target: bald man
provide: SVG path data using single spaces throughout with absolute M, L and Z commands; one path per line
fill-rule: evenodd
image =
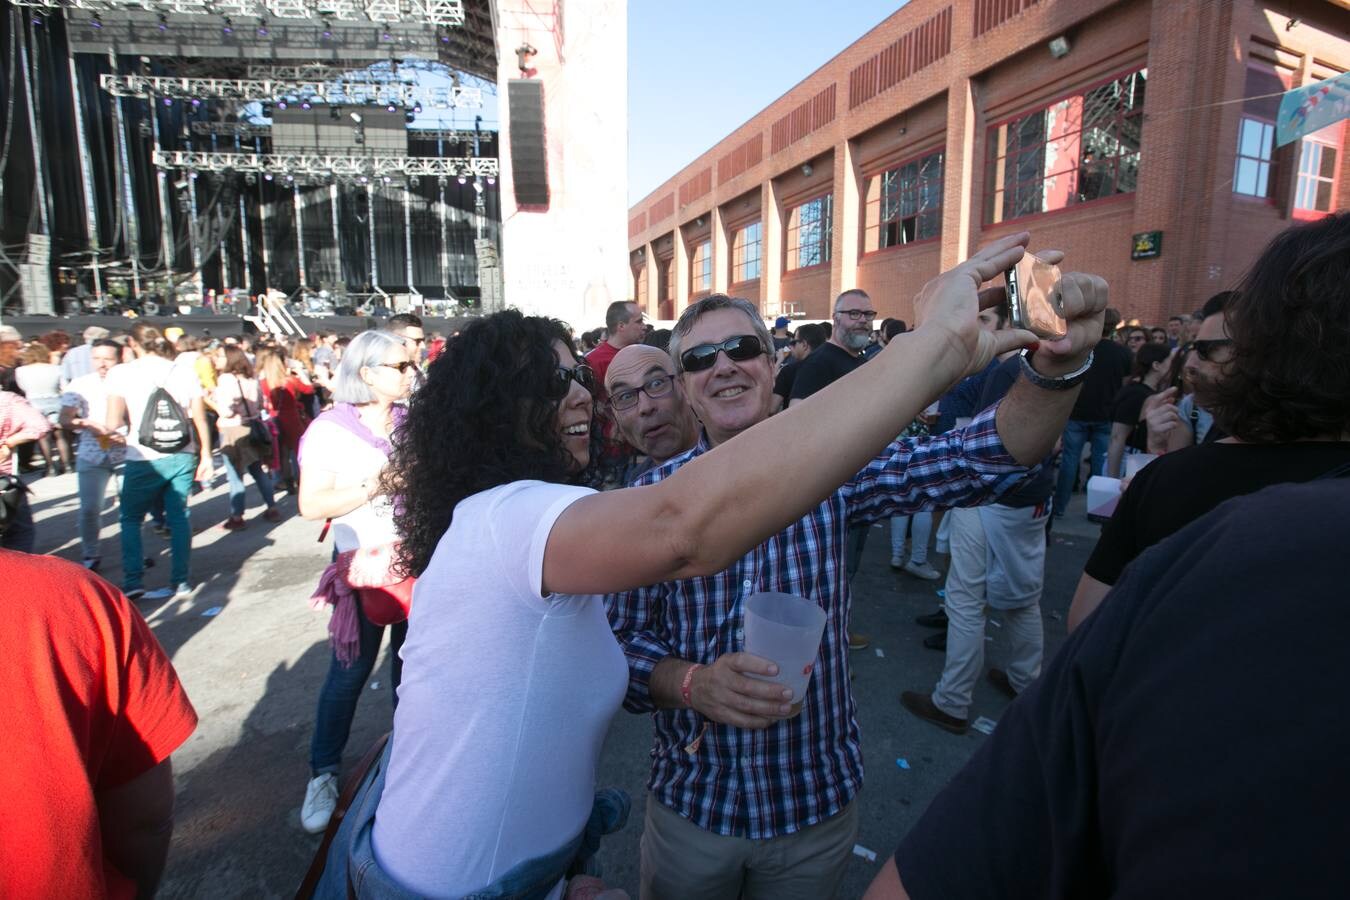
M 647 460 L 646 464 L 630 472 L 631 479 L 693 447 L 698 438 L 698 423 L 676 378 L 673 360 L 665 351 L 646 345 L 630 345 L 620 349 L 611 362 L 604 378 L 608 404 L 622 437 Z

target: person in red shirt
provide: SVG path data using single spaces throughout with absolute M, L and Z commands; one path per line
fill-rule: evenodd
M 152 896 L 162 874 L 172 831 L 174 789 L 170 755 L 194 730 L 198 719 L 169 660 L 143 618 L 120 591 L 78 565 L 57 558 L 0 550 L 0 577 L 20 602 L 7 604 L 6 628 L 0 630 L 0 681 L 6 688 L 5 732 L 12 753 L 0 776 L 0 896 L 82 898 Z
M 606 487 L 619 486 L 618 482 L 633 451 L 616 432 L 616 425 L 608 407 L 608 393 L 603 386 L 610 363 L 621 349 L 642 342 L 646 334 L 646 327 L 641 309 L 636 302 L 615 301 L 608 306 L 606 312 L 606 325 L 608 337 L 585 355 L 586 364 L 593 370 L 596 386 L 595 407 L 602 424 L 600 441 L 593 447 L 592 456 L 597 462 L 599 481 Z

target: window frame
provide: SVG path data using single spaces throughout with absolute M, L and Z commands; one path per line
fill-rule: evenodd
M 1292 217 L 1302 220 L 1315 220 L 1336 212 L 1336 200 L 1340 187 L 1340 172 L 1344 162 L 1341 156 L 1345 151 L 1345 121 L 1340 121 L 1300 139 L 1299 155 L 1296 161 L 1296 175 L 1294 189 L 1290 207 Z M 1306 176 L 1302 169 L 1304 149 L 1309 145 L 1316 145 L 1324 151 L 1329 148 L 1338 154 L 1330 179 L 1314 173 Z M 1298 206 L 1299 197 L 1306 179 L 1316 183 L 1329 182 L 1331 196 L 1329 208 L 1325 210 Z M 1320 137 L 1324 132 L 1337 128 L 1339 132 L 1336 138 Z
M 787 221 L 783 230 L 783 276 L 829 267 L 832 261 L 833 215 L 833 193 L 832 188 L 794 204 L 785 210 Z M 825 210 L 827 217 L 821 240 L 821 262 L 804 265 L 789 265 L 790 258 L 794 253 L 793 239 L 801 230 L 800 224 L 792 226 L 792 217 L 794 212 L 810 204 L 822 200 L 826 201 Z M 795 251 L 799 259 L 802 245 L 797 243 Z
M 1264 115 L 1248 108 L 1254 97 L 1243 96 L 1238 111 L 1238 121 L 1230 195 L 1241 203 L 1257 203 L 1268 206 L 1276 206 L 1279 194 L 1279 182 L 1284 176 L 1284 170 L 1276 156 L 1280 148 L 1275 145 L 1277 124 L 1273 115 Z M 1263 162 L 1267 168 L 1267 182 L 1265 195 L 1244 192 L 1237 189 L 1239 168 L 1243 159 L 1256 161 L 1258 168 Z M 1269 128 L 1268 158 L 1251 157 L 1242 153 L 1243 131 L 1247 119 Z M 1244 66 L 1244 96 L 1249 88 L 1247 81 L 1253 71 L 1262 73 L 1276 79 L 1285 90 L 1291 89 L 1292 82 L 1273 64 L 1260 60 L 1248 58 Z M 1294 201 L 1290 198 L 1290 210 Z
M 862 197 L 862 257 L 904 249 L 941 240 L 942 234 L 941 214 L 945 206 L 945 189 L 946 163 L 945 144 L 937 144 L 903 158 L 894 164 L 864 174 Z M 866 198 L 873 179 L 883 179 L 887 173 L 899 170 L 912 163 L 920 162 L 934 155 L 941 155 L 942 173 L 938 181 L 942 186 L 942 198 L 936 209 L 939 223 L 937 233 L 930 237 L 869 249 L 869 234 L 872 229 L 868 222 L 868 208 L 874 203 Z M 891 220 L 881 220 L 879 211 L 875 230 L 879 238 L 884 226 L 891 221 L 899 221 L 899 217 Z M 879 208 L 884 201 L 884 187 L 880 189 L 874 204 Z
M 712 255 L 712 240 L 711 236 L 690 244 L 688 253 L 689 259 L 689 283 L 691 296 L 711 291 L 713 278 Z
M 731 242 L 729 284 L 734 285 L 746 284 L 761 279 L 763 271 L 763 222 L 758 218 L 734 229 Z M 748 257 L 738 258 L 738 253 L 743 254 L 746 246 L 754 246 L 756 251 L 753 261 L 755 268 L 755 275 L 747 277 L 737 277 L 748 265 Z M 751 228 L 757 228 L 758 232 L 753 243 L 749 242 L 738 248 L 737 239 Z
M 1273 204 L 1275 188 L 1275 137 L 1276 123 L 1263 117 L 1242 112 L 1239 116 L 1238 125 L 1238 135 L 1231 188 L 1232 195 L 1245 201 L 1255 201 Z M 1252 157 L 1242 153 L 1243 131 L 1248 120 L 1269 130 L 1268 153 L 1267 158 Z M 1249 193 L 1238 189 L 1238 172 L 1243 160 L 1255 161 L 1257 167 L 1259 180 L 1260 165 L 1266 166 L 1266 192 L 1262 194 Z
M 1133 189 L 1086 200 L 1072 202 L 1056 208 L 1021 214 L 995 221 L 991 219 L 993 197 L 1001 191 L 995 185 L 994 174 L 996 135 L 999 128 L 1039 112 L 1043 112 L 1070 98 L 1084 97 L 1090 92 L 1138 73 L 1145 73 L 1145 91 L 1151 79 L 1148 62 L 1144 61 L 1051 97 L 1019 112 L 1003 117 L 987 125 L 984 132 L 984 182 L 981 201 L 980 220 L 982 229 L 996 229 L 1038 217 L 1068 213 L 1075 210 L 1128 201 L 1138 192 L 1138 166 L 1135 172 L 1135 185 Z M 1136 115 L 1140 124 L 1138 153 L 1142 164 L 1144 109 L 1141 105 Z M 1042 146 L 1073 136 L 1081 137 L 1083 130 L 1081 125 L 1073 134 L 1042 141 Z M 1130 154 L 1111 156 L 1116 162 L 1113 169 L 1119 179 L 1119 160 Z M 1041 176 L 1042 184 L 1050 176 Z

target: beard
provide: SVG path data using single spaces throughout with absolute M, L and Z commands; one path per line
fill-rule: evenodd
M 844 343 L 851 349 L 855 351 L 859 351 L 865 348 L 870 340 L 870 334 L 866 333 L 849 331 L 844 336 Z
M 1218 382 L 1205 373 L 1198 371 L 1193 371 L 1190 376 L 1196 405 L 1211 412 L 1218 398 L 1217 394 Z

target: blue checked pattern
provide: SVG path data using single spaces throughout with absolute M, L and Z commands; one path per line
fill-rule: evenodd
M 655 726 L 654 764 L 648 786 L 657 800 L 712 833 L 762 839 L 792 833 L 834 815 L 850 802 L 861 786 L 863 767 L 848 668 L 849 587 L 844 566 L 847 528 L 937 507 L 972 506 L 991 502 L 1030 474 L 1009 456 L 995 430 L 996 407 L 990 407 L 965 428 L 934 437 L 901 438 L 806 517 L 761 544 L 728 569 L 713 576 L 660 584 L 606 598 L 611 624 L 627 658 L 631 676 L 624 707 L 632 712 L 652 712 Z M 828 613 L 821 649 L 800 715 L 757 732 L 711 722 L 696 753 L 684 752 L 705 724 L 703 718 L 691 709 L 656 709 L 650 694 L 650 673 L 667 656 L 708 664 L 723 654 L 743 650 L 743 598 L 758 590 L 779 591 L 817 600 Z M 655 484 L 709 449 L 705 435 L 694 449 L 641 476 L 634 485 Z

